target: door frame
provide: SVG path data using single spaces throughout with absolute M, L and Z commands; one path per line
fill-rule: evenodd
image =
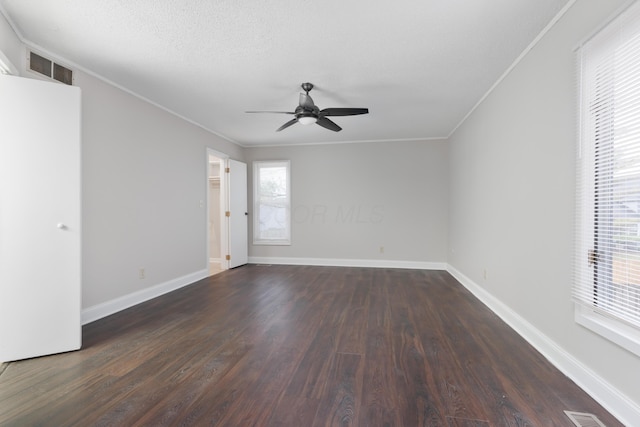
M 210 267 L 210 241 L 211 231 L 209 223 L 210 213 L 210 206 L 209 163 L 210 156 L 216 157 L 222 160 L 220 167 L 220 251 L 220 262 L 222 270 L 227 270 L 230 262 L 226 260 L 226 256 L 229 252 L 229 240 L 227 227 L 225 217 L 225 213 L 228 209 L 228 186 L 227 177 L 224 171 L 229 158 L 230 157 L 226 154 L 207 147 L 205 159 L 206 163 L 206 219 L 206 267 L 208 272 Z

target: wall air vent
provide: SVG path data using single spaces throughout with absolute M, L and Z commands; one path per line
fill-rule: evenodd
M 577 427 L 606 427 L 595 415 L 587 413 L 583 413 L 570 411 L 564 411 L 565 413 Z
M 30 51 L 28 68 L 33 71 L 49 78 L 69 85 L 73 85 L 73 72 L 69 69 L 37 54 Z

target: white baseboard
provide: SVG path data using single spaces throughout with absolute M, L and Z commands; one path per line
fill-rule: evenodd
M 536 349 L 558 369 L 571 379 L 587 393 L 624 424 L 630 426 L 640 426 L 640 406 L 601 377 L 567 352 L 539 330 L 495 297 L 452 266 L 448 265 L 446 269 L 450 274 Z
M 249 257 L 249 264 L 256 264 L 294 265 L 327 266 L 360 267 L 387 268 L 419 269 L 430 270 L 446 270 L 447 264 L 443 262 L 431 262 L 409 261 L 361 259 L 338 259 L 316 258 L 302 258 L 294 257 L 290 258 L 282 257 Z
M 81 320 L 83 325 L 110 315 L 159 296 L 172 291 L 191 284 L 209 276 L 208 270 L 204 269 L 145 289 L 128 294 L 112 300 L 83 309 L 81 315 Z

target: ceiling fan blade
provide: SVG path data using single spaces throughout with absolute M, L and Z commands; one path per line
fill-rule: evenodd
M 318 118 L 316 123 L 321 126 L 325 128 L 333 131 L 338 132 L 342 130 L 342 128 L 332 121 L 326 117 L 320 116 Z
M 295 114 L 294 112 L 276 111 L 245 111 L 245 113 L 267 113 L 284 114 Z
M 299 100 L 299 105 L 304 108 L 310 110 L 312 110 L 315 106 L 315 105 L 311 97 L 307 94 L 300 93 Z
M 297 119 L 295 118 L 287 122 L 277 129 L 276 132 L 278 132 L 289 127 L 297 122 Z
M 346 116 L 355 115 L 368 114 L 369 112 L 368 108 L 326 108 L 321 110 L 319 114 L 323 116 Z

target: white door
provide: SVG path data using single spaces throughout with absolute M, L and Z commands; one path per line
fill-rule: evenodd
M 228 218 L 229 230 L 229 268 L 234 268 L 248 263 L 248 221 L 247 198 L 247 166 L 245 163 L 229 159 L 228 161 L 229 173 L 229 210 L 230 214 Z
M 76 87 L 12 76 L 0 75 L 0 362 L 22 359 L 79 349 L 81 345 L 81 312 L 80 119 L 80 90 Z

